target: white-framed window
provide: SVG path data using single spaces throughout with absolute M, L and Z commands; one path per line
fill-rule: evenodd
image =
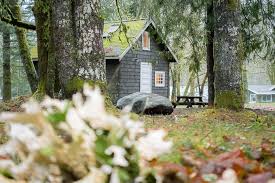
M 262 96 L 261 99 L 262 97 L 262 102 L 272 102 L 272 95 L 262 95 Z
M 163 71 L 155 71 L 155 87 L 165 87 L 165 72 Z
M 149 32 L 145 31 L 144 32 L 142 36 L 142 46 L 143 50 L 150 50 L 150 41 Z
M 256 103 L 257 102 L 257 98 L 256 94 L 250 94 L 250 103 Z

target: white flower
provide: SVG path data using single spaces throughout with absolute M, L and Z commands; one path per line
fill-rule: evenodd
M 108 165 L 102 165 L 100 169 L 100 170 L 106 174 L 108 174 L 108 175 L 112 173 L 112 167 Z
M 67 123 L 68 123 L 72 130 L 73 136 L 77 138 L 78 136 L 82 136 L 84 140 L 84 146 L 87 148 L 91 147 L 96 138 L 94 131 L 90 128 L 88 126 L 80 117 L 77 112 L 74 108 L 70 108 L 67 113 L 66 118 Z
M 105 154 L 109 155 L 114 154 L 113 161 L 112 161 L 114 165 L 123 166 L 121 167 L 126 167 L 128 166 L 128 162 L 125 158 L 124 155 L 126 154 L 126 150 L 124 148 L 114 145 L 111 146 L 105 150 Z
M 138 139 L 138 141 L 136 145 L 139 152 L 142 158 L 143 158 L 146 160 L 150 161 L 165 153 L 169 152 L 172 146 L 172 142 L 168 141 L 164 141 L 163 139 L 166 135 L 166 132 L 162 130 L 157 130 L 149 132 L 146 136 L 145 136 Z
M 32 99 L 27 102 L 23 104 L 22 103 L 22 108 L 24 108 L 26 112 L 26 113 L 33 114 L 37 113 L 41 111 L 41 107 L 40 107 L 39 103 Z
M 72 96 L 72 100 L 76 108 L 81 108 L 83 104 L 83 98 L 81 93 L 77 93 Z
M 89 120 L 97 119 L 101 119 L 102 117 L 102 116 L 106 115 L 106 113 L 104 103 L 104 99 L 100 93 L 100 91 L 97 87 L 95 90 L 93 90 L 86 84 L 85 83 L 83 92 L 86 97 L 87 97 L 86 100 L 82 106 L 77 108 L 82 118 Z
M 66 108 L 68 104 L 68 101 L 64 100 L 66 101 L 63 101 L 55 99 L 51 99 L 51 98 L 47 96 L 42 102 L 41 105 L 42 106 L 46 108 L 48 109 L 46 110 L 50 110 L 54 107 L 61 111 L 65 111 Z
M 228 169 L 224 171 L 222 175 L 222 178 L 217 181 L 216 183 L 239 183 L 236 173 L 233 169 Z
M 21 124 L 11 124 L 10 130 L 9 134 L 10 138 L 14 139 L 26 145 L 28 149 L 28 150 L 33 151 L 40 149 L 43 144 L 39 141 L 39 139 L 35 133 L 29 128 L 29 126 Z
M 124 128 L 128 130 L 129 134 L 129 140 L 135 140 L 138 134 L 144 133 L 143 123 L 141 122 L 135 122 L 130 119 L 129 116 L 126 116 L 121 119 L 122 120 L 122 124 L 124 127 Z

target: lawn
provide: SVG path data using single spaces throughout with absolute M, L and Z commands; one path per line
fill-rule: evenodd
M 152 167 L 160 173 L 164 178 L 164 183 L 170 183 L 196 182 L 200 183 L 211 182 L 215 182 L 223 177 L 224 172 L 233 171 L 233 177 L 237 178 L 245 182 L 265 182 L 270 179 L 275 175 L 275 170 L 274 166 L 275 160 L 274 152 L 275 136 L 275 115 L 274 111 L 267 111 L 246 109 L 242 111 L 238 112 L 221 109 L 193 108 L 191 109 L 182 108 L 177 108 L 172 115 L 164 116 L 155 116 L 131 114 L 132 118 L 144 121 L 145 129 L 164 129 L 168 134 L 167 138 L 173 141 L 174 145 L 170 153 L 163 155 L 159 159 L 154 159 L 146 166 Z M 22 111 L 21 105 L 28 97 L 22 97 L 7 103 L 0 103 L 0 111 L 14 111 L 12 112 Z M 0 123 L 0 144 L 6 142 L 7 138 L 3 131 L 4 125 Z M 119 116 L 121 112 L 106 102 L 108 112 Z
M 162 128 L 166 130 L 170 139 L 174 142 L 174 147 L 171 153 L 162 157 L 161 161 L 167 161 L 176 163 L 180 163 L 182 156 L 183 149 L 190 148 L 196 151 L 199 156 L 205 154 L 202 152 L 210 150 L 213 153 L 220 153 L 233 150 L 237 148 L 240 148 L 246 151 L 259 148 L 264 140 L 269 140 L 274 146 L 275 140 L 275 119 L 274 114 L 263 115 L 259 115 L 250 110 L 245 110 L 240 112 L 236 112 L 220 109 L 221 110 L 205 109 L 177 109 L 174 115 L 168 116 L 142 116 L 141 120 L 145 121 L 145 125 L 147 129 L 157 129 Z

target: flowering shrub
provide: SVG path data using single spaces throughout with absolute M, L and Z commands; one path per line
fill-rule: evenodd
M 85 85 L 83 91 L 83 95 L 78 93 L 73 96 L 71 101 L 63 101 L 47 98 L 40 104 L 32 100 L 22 105 L 26 112 L 20 113 L 2 113 L 0 116 L 0 121 L 5 122 L 9 122 L 6 130 L 9 137 L 8 141 L 0 147 L 0 183 L 21 182 L 46 182 L 55 183 L 64 182 L 87 183 L 103 183 L 108 182 L 112 183 L 137 182 L 144 182 L 149 179 L 156 181 L 162 179 L 147 164 L 160 155 L 169 151 L 172 145 L 170 141 L 164 141 L 165 132 L 161 130 L 153 131 L 146 133 L 141 122 L 132 121 L 127 113 L 119 117 L 115 117 L 107 113 L 104 106 L 104 100 L 98 89 L 92 90 L 89 86 Z

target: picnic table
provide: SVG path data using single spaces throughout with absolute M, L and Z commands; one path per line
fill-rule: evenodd
M 194 104 L 195 105 L 198 105 L 199 107 L 203 106 L 204 107 L 209 104 L 207 102 L 203 102 L 202 97 L 203 96 L 177 96 L 177 98 L 176 102 L 173 102 L 174 107 L 175 109 L 177 105 L 187 105 L 187 108 L 192 108 Z

